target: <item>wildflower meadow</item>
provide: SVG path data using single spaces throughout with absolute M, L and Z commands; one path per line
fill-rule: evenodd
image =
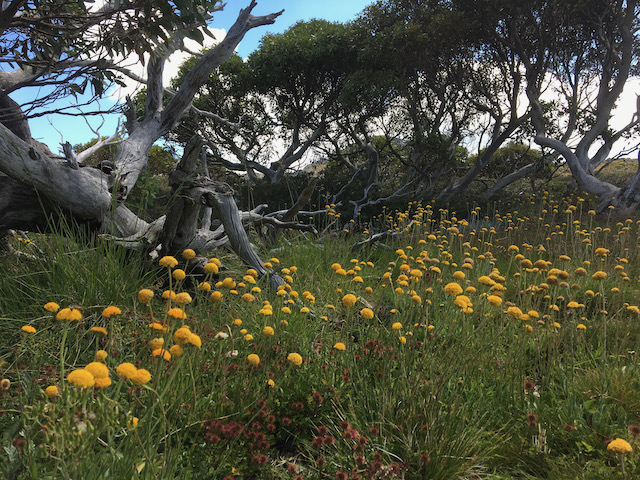
M 154 260 L 152 269 L 140 254 L 80 231 L 12 239 L 23 256 L 4 256 L 0 300 L 0 477 L 10 479 L 418 479 L 626 479 L 640 478 L 640 352 L 639 219 L 619 217 L 614 210 L 597 217 L 585 198 L 557 201 L 547 195 L 523 199 L 522 204 L 455 212 L 412 201 L 407 208 L 340 225 L 333 206 L 328 205 L 320 227 L 334 224 L 318 239 L 302 232 L 283 232 L 275 243 L 262 242 L 257 232 L 249 233 L 267 268 L 284 280 L 278 287 L 241 264 L 229 251 L 181 252 Z M 203 274 L 194 275 L 191 265 L 200 255 L 208 258 Z M 365 242 L 381 232 L 379 241 Z

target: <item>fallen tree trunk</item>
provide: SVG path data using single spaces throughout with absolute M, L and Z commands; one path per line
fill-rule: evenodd
M 123 204 L 147 163 L 149 150 L 153 143 L 179 124 L 199 88 L 216 68 L 229 57 L 247 32 L 255 27 L 273 23 L 282 12 L 261 16 L 250 14 L 257 2 L 252 0 L 249 6 L 241 11 L 225 37 L 218 45 L 198 59 L 178 91 L 165 103 L 162 82 L 163 66 L 168 56 L 180 43 L 180 36 L 169 40 L 152 52 L 147 69 L 147 99 L 145 117 L 138 122 L 136 108 L 129 108 L 127 122 L 128 136 L 120 142 L 113 163 L 114 171 L 106 172 L 93 168 L 81 168 L 72 149 L 65 148 L 66 158 L 57 158 L 41 148 L 30 137 L 26 120 L 15 102 L 3 102 L 2 114 L 19 121 L 0 125 L 0 171 L 7 175 L 0 182 L 0 232 L 11 228 L 45 230 L 51 225 L 53 216 L 67 216 L 75 222 L 91 224 L 92 229 L 104 233 L 106 237 L 131 246 L 163 244 L 162 251 L 174 253 L 186 247 L 212 244 L 212 231 L 198 231 L 196 222 L 202 205 L 216 208 L 220 214 L 228 241 L 242 260 L 262 274 L 267 273 L 259 257 L 253 249 L 243 228 L 240 215 L 233 199 L 230 187 L 203 177 L 191 182 L 193 171 L 191 158 L 184 160 L 182 174 L 172 180 L 181 194 L 167 215 L 150 224 L 139 218 Z M 4 76 L 6 83 L 16 76 Z M 11 88 L 10 84 L 3 84 L 1 88 Z

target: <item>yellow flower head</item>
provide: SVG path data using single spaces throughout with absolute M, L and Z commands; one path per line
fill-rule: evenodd
M 218 274 L 219 272 L 219 267 L 216 263 L 210 262 L 204 266 L 204 271 L 209 274 Z
M 453 296 L 457 296 L 461 294 L 462 294 L 463 290 L 461 286 L 455 282 L 451 282 L 446 285 L 444 289 L 445 289 L 445 292 Z
M 201 338 L 199 335 L 195 334 L 192 333 L 188 339 L 188 343 L 196 347 L 197 348 L 201 348 L 202 344 Z
M 49 386 L 45 389 L 45 395 L 49 398 L 51 398 L 56 396 L 59 394 L 59 390 L 57 386 L 53 385 Z
M 423 276 L 423 272 L 421 270 L 417 269 L 411 269 L 409 272 L 409 276 L 414 278 L 417 279 L 421 278 Z
M 350 307 L 354 306 L 357 301 L 357 297 L 355 295 L 351 294 L 347 294 L 343 296 L 342 302 L 345 307 Z
M 149 324 L 149 327 L 155 330 L 162 331 L 160 332 L 165 332 L 167 331 L 167 327 L 162 324 L 157 322 L 152 322 L 154 323 Z
M 396 322 L 392 324 L 392 330 L 396 331 L 402 329 L 402 324 L 400 322 Z
M 96 353 L 95 357 L 95 361 L 100 362 L 104 362 L 106 359 L 108 355 L 106 351 L 104 350 L 98 350 Z
M 95 333 L 99 333 L 105 335 L 109 334 L 108 333 L 107 330 L 103 327 L 98 326 L 94 326 L 90 328 L 91 331 Z
M 513 306 L 509 306 L 506 311 L 507 314 L 515 318 L 520 319 L 522 318 L 523 314 L 523 313 L 520 308 Z
M 102 315 L 103 317 L 108 318 L 115 315 L 120 315 L 121 313 L 121 309 L 115 306 L 108 306 L 103 310 Z
M 259 357 L 257 354 L 250 354 L 247 356 L 247 360 L 250 365 L 254 366 L 258 366 L 260 362 L 260 358 Z
M 49 302 L 44 305 L 44 309 L 48 311 L 53 313 L 58 311 L 60 308 L 60 307 L 57 303 L 53 302 Z
M 302 356 L 298 353 L 290 353 L 287 358 L 290 363 L 296 366 L 300 366 L 303 362 L 303 360 Z
M 184 352 L 184 350 L 181 345 L 174 345 L 169 349 L 169 353 L 173 356 L 177 357 L 181 356 Z
M 25 325 L 21 327 L 21 330 L 27 333 L 34 334 L 32 333 L 36 333 L 36 329 L 32 326 L 30 325 Z
M 147 289 L 141 289 L 138 293 L 138 301 L 141 303 L 147 303 L 153 298 L 154 294 L 153 290 Z
M 184 305 L 188 304 L 192 302 L 192 298 L 189 293 L 185 292 L 182 292 L 175 295 L 175 303 L 179 305 Z
M 144 385 L 150 381 L 151 377 L 151 375 L 149 371 L 145 369 L 138 369 L 135 375 L 131 378 L 130 378 L 133 383 L 140 385 Z
M 128 379 L 132 379 L 136 375 L 138 370 L 136 366 L 129 362 L 125 362 L 120 364 L 116 367 L 116 371 L 120 377 Z
M 502 304 L 502 298 L 496 295 L 489 295 L 487 298 L 488 302 L 493 305 L 496 306 L 498 306 Z
M 211 289 L 212 288 L 210 283 L 205 281 L 203 282 L 202 282 L 198 285 L 198 289 L 202 292 L 208 293 Z
M 172 272 L 172 276 L 175 280 L 180 281 L 185 279 L 186 278 L 186 274 L 184 270 L 180 269 L 176 269 Z
M 241 299 L 247 303 L 250 303 L 254 301 L 255 299 L 255 298 L 252 294 L 248 293 L 246 293 L 242 295 Z
M 172 256 L 163 256 L 159 261 L 159 265 L 162 267 L 173 268 L 178 265 L 178 262 L 176 258 Z
M 161 348 L 164 344 L 164 338 L 159 337 L 153 339 L 148 342 L 149 347 L 152 351 Z
M 228 289 L 232 289 L 236 287 L 236 283 L 232 278 L 228 277 L 226 277 L 222 282 L 221 286 Z
M 597 280 L 603 280 L 607 278 L 607 273 L 606 273 L 602 271 L 597 271 L 592 275 L 592 279 Z
M 263 328 L 262 333 L 266 336 L 270 336 L 268 337 L 274 336 L 275 333 L 273 328 L 269 326 L 267 326 Z
M 95 382 L 95 378 L 88 370 L 84 369 L 77 369 L 70 372 L 67 377 L 67 381 L 71 384 L 82 388 L 86 388 L 94 386 Z
M 182 253 L 182 257 L 186 260 L 190 260 L 196 257 L 196 254 L 194 250 L 190 249 L 185 249 Z
M 59 311 L 56 315 L 56 320 L 65 320 L 70 322 L 79 320 L 82 318 L 82 314 L 79 309 L 71 308 L 64 308 Z
M 192 333 L 189 329 L 185 327 L 182 327 L 177 329 L 173 336 L 174 342 L 179 345 L 184 344 L 189 342 L 189 339 L 192 334 Z
M 360 312 L 360 315 L 367 320 L 369 320 L 373 318 L 374 317 L 374 313 L 371 309 L 367 308 L 363 308 Z
M 167 315 L 173 318 L 182 320 L 186 318 L 186 315 L 182 309 L 175 307 L 168 310 Z
M 218 291 L 214 291 L 213 293 L 212 291 L 210 298 L 212 301 L 217 303 L 220 302 L 223 296 L 222 292 Z
M 453 278 L 456 280 L 464 280 L 466 275 L 465 274 L 465 273 L 461 271 L 457 271 L 453 273 Z
M 162 298 L 165 300 L 169 300 L 169 299 L 173 300 L 176 298 L 176 294 L 174 291 L 170 290 L 164 290 L 162 294 Z
M 340 351 L 344 351 L 346 350 L 346 346 L 345 344 L 341 342 L 337 342 L 333 347 L 335 349 Z
M 631 453 L 633 449 L 629 443 L 625 439 L 617 438 L 609 443 L 606 450 L 621 454 Z
M 92 362 L 87 365 L 84 369 L 88 371 L 92 374 L 94 378 L 105 378 L 109 376 L 109 372 L 108 368 L 104 363 L 98 362 Z
M 484 285 L 491 286 L 495 285 L 496 283 L 495 281 L 488 276 L 482 276 L 478 278 L 478 282 Z

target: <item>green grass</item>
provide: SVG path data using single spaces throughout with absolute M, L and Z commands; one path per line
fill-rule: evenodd
M 339 229 L 322 241 L 311 241 L 290 231 L 278 250 L 261 252 L 288 281 L 287 295 L 274 291 L 263 278 L 255 286 L 246 279 L 246 269 L 229 253 L 214 252 L 226 266 L 217 277 L 205 279 L 224 295 L 214 303 L 209 293 L 193 288 L 184 320 L 171 319 L 161 276 L 142 275 L 139 259 L 118 247 L 78 235 L 32 236 L 33 245 L 16 241 L 16 247 L 40 259 L 7 257 L 0 281 L 1 376 L 11 383 L 0 395 L 0 464 L 5 478 L 237 478 L 298 478 L 561 479 L 622 478 L 618 456 L 606 450 L 606 440 L 619 437 L 638 447 L 629 427 L 640 423 L 639 315 L 632 310 L 638 300 L 638 223 L 613 217 L 594 218 L 580 201 L 574 210 L 545 198 L 534 217 L 535 206 L 520 206 L 478 222 L 413 204 L 407 212 L 392 214 L 369 225 L 352 225 L 348 234 Z M 93 361 L 98 350 L 106 350 L 111 386 L 83 389 L 66 381 L 68 373 Z M 364 230 L 394 229 L 400 234 L 380 245 L 353 254 L 349 247 L 366 236 Z M 83 307 L 81 321 L 58 320 L 42 306 L 50 301 Z M 151 380 L 142 386 L 119 376 L 115 368 L 125 361 L 150 371 Z M 184 323 L 201 341 L 201 347 L 187 344 L 178 357 L 173 335 Z M 444 287 L 457 281 L 473 304 L 464 313 Z M 153 357 L 148 342 L 159 337 L 174 354 L 168 361 Z M 636 451 L 625 457 L 627 479 L 638 474 Z M 149 305 L 138 303 L 136 294 L 142 286 L 156 292 Z M 104 319 L 103 308 L 118 305 L 122 314 Z M 543 270 L 526 268 L 525 260 L 547 262 Z M 300 366 L 288 362 L 289 353 L 299 353 L 304 361 Z M 343 305 L 344 294 L 360 297 L 354 306 Z M 43 389 L 56 385 L 60 394 L 47 399 Z M 502 295 L 502 305 L 491 305 L 487 294 Z M 175 292 L 185 291 L 186 282 L 171 280 Z M 481 276 L 491 276 L 497 287 L 478 282 Z M 609 274 L 604 281 L 591 278 L 599 269 Z M 26 323 L 38 329 L 34 335 L 20 330 Z M 260 357 L 257 367 L 246 360 L 250 353 Z M 259 313 L 266 301 L 272 306 L 272 314 Z M 375 313 L 369 320 L 360 313 L 366 307 Z M 610 249 L 606 256 L 595 255 L 597 247 Z M 149 327 L 154 321 L 166 327 L 166 332 Z M 229 277 L 235 286 L 214 285 Z M 265 326 L 275 329 L 273 337 L 262 333 Z M 334 349 L 336 342 L 345 343 L 346 351 Z M 106 337 L 90 327 L 105 327 Z M 505 312 L 517 306 L 523 314 Z M 588 275 L 573 272 L 583 266 Z

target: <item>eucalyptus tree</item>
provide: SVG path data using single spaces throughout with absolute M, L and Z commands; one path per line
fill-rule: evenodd
M 95 222 L 105 231 L 138 240 L 148 234 L 155 240 L 168 233 L 161 228 L 167 219 L 163 217 L 150 225 L 135 216 L 123 203 L 147 163 L 148 152 L 154 142 L 180 124 L 200 86 L 219 65 L 229 58 L 248 30 L 273 23 L 280 13 L 254 17 L 255 0 L 242 10 L 222 41 L 196 61 L 177 92 L 166 91 L 161 80 L 166 58 L 173 52 L 183 48 L 186 37 L 202 40 L 208 32 L 212 14 L 223 6 L 216 0 L 185 0 L 170 2 L 156 2 L 149 0 L 107 1 L 102 8 L 90 9 L 94 2 L 53 0 L 28 2 L 15 0 L 2 3 L 0 22 L 3 67 L 0 73 L 0 98 L 3 102 L 0 130 L 0 169 L 7 177 L 1 177 L 0 229 L 23 228 L 44 223 L 41 204 L 67 212 L 75 218 Z M 31 137 L 25 112 L 8 95 L 27 86 L 53 86 L 53 92 L 47 99 L 64 98 L 92 87 L 94 95 L 100 95 L 120 75 L 132 75 L 116 59 L 136 54 L 146 66 L 147 95 L 144 114 L 139 119 L 132 108 L 127 108 L 126 134 L 121 137 L 111 166 L 105 171 L 92 168 L 81 168 L 84 160 L 96 147 L 76 155 L 72 148 L 65 148 L 65 158 L 58 158 L 35 143 Z M 193 201 L 214 204 L 224 210 L 230 239 L 243 258 L 264 273 L 262 263 L 250 249 L 244 231 L 237 226 L 238 213 L 228 188 L 201 179 L 192 185 Z M 183 235 L 182 241 L 171 244 L 176 248 L 195 243 L 206 245 L 209 233 Z M 164 248 L 173 248 L 165 242 Z
M 484 43 L 507 49 L 518 59 L 526 86 L 525 90 L 531 109 L 532 136 L 538 145 L 554 150 L 563 157 L 579 187 L 584 191 L 598 196 L 598 210 L 602 211 L 611 205 L 624 210 L 634 210 L 640 202 L 640 171 L 636 173 L 624 187 L 620 188 L 596 177 L 594 168 L 605 161 L 620 140 L 629 137 L 638 138 L 640 104 L 622 126 L 615 128 L 612 123 L 612 114 L 630 78 L 638 75 L 639 18 L 640 8 L 638 1 L 604 0 L 571 1 L 529 0 L 519 2 L 499 1 L 489 3 L 475 0 L 461 0 L 453 2 L 471 18 L 475 18 L 480 26 Z
M 367 8 L 358 21 L 362 29 L 369 34 L 363 50 L 363 64 L 374 64 L 393 75 L 394 111 L 396 121 L 402 122 L 404 133 L 401 144 L 405 147 L 395 155 L 413 178 L 421 183 L 421 192 L 427 198 L 432 197 L 441 202 L 447 202 L 461 193 L 485 170 L 492 155 L 507 141 L 513 138 L 528 121 L 528 109 L 521 104 L 524 90 L 517 58 L 506 49 L 490 48 L 481 41 L 477 23 L 449 1 L 435 0 L 420 2 L 405 0 L 380 0 Z M 467 146 L 476 144 L 478 149 L 472 165 L 461 154 Z
M 268 34 L 262 38 L 258 49 L 244 62 L 238 57 L 232 57 L 211 75 L 199 90 L 194 103 L 198 109 L 178 134 L 180 143 L 185 143 L 190 135 L 183 132 L 198 129 L 209 143 L 214 154 L 211 163 L 223 166 L 232 171 L 245 172 L 252 184 L 263 178 L 271 184 L 278 184 L 297 162 L 307 155 L 326 133 L 328 127 L 336 118 L 335 103 L 345 83 L 346 76 L 354 61 L 353 43 L 348 25 L 317 20 L 297 23 L 281 34 Z M 226 121 L 206 114 L 211 111 L 221 113 Z M 177 85 L 182 83 L 180 76 L 173 81 Z

